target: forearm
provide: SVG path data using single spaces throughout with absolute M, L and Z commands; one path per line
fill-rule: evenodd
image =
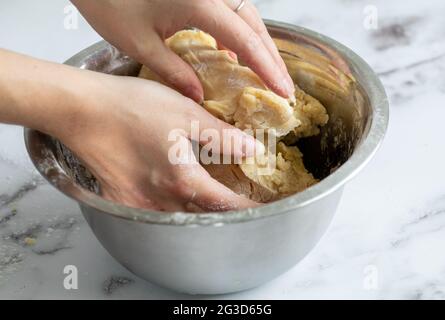
M 79 114 L 86 111 L 88 98 L 96 85 L 90 72 L 81 71 L 70 67 L 43 61 L 0 49 L 0 122 L 20 125 L 36 129 L 55 136 L 60 131 L 59 127 L 64 126 L 64 130 L 69 130 L 69 125 L 75 125 Z

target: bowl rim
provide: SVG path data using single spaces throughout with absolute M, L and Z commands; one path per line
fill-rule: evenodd
M 74 182 L 59 165 L 53 152 L 47 153 L 41 157 L 32 152 L 31 139 L 36 137 L 41 140 L 48 136 L 34 130 L 25 128 L 25 142 L 28 153 L 33 163 L 42 176 L 52 185 L 67 196 L 77 201 L 81 207 L 93 208 L 102 213 L 109 214 L 115 217 L 144 223 L 189 226 L 221 226 L 226 224 L 239 223 L 277 215 L 309 205 L 331 194 L 340 188 L 351 179 L 369 162 L 376 152 L 382 141 L 387 129 L 389 118 L 389 103 L 384 87 L 376 74 L 367 63 L 350 49 L 338 42 L 324 35 L 308 29 L 290 24 L 271 20 L 264 20 L 267 26 L 298 33 L 315 39 L 334 49 L 356 67 L 356 71 L 367 79 L 366 89 L 372 109 L 371 122 L 367 135 L 357 147 L 350 158 L 334 172 L 315 185 L 301 192 L 283 199 L 254 208 L 222 212 L 197 213 L 177 212 L 162 212 L 129 207 L 106 200 L 98 195 L 83 188 Z M 70 65 L 77 65 L 85 57 L 109 45 L 105 41 L 101 41 L 83 50 L 64 63 Z M 57 166 L 56 170 L 47 170 L 40 165 L 45 156 L 51 156 L 53 161 Z

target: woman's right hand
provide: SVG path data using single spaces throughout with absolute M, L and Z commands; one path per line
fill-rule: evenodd
M 222 131 L 226 129 L 233 130 L 236 138 L 244 143 L 230 153 L 236 158 L 254 154 L 257 141 L 252 137 L 214 117 L 192 100 L 161 84 L 136 78 L 111 76 L 81 70 L 84 76 L 90 77 L 89 82 L 93 81 L 95 89 L 84 93 L 80 108 L 65 117 L 66 123 L 59 124 L 52 134 L 56 136 L 78 156 L 99 181 L 102 194 L 107 199 L 130 206 L 171 211 L 223 211 L 257 206 L 257 204 L 235 193 L 210 177 L 195 158 L 184 164 L 175 164 L 169 159 L 174 143 L 177 147 L 178 141 L 167 141 L 173 130 L 180 131 L 179 140 L 185 145 L 191 148 L 190 138 L 192 122 L 198 123 L 201 131 L 209 128 L 215 129 L 223 136 Z M 198 141 L 203 145 L 209 141 Z
M 220 44 L 238 54 L 245 63 L 262 78 L 271 90 L 284 97 L 292 97 L 294 92 L 294 84 L 279 53 L 262 20 L 254 5 L 248 0 L 239 12 L 234 12 L 241 0 L 102 0 L 98 1 L 84 0 L 72 0 L 91 25 L 108 41 L 138 61 L 144 64 L 183 94 L 198 102 L 202 102 L 203 96 L 203 89 L 192 68 L 165 45 L 164 40 L 178 31 L 188 27 L 196 27 L 212 35 Z

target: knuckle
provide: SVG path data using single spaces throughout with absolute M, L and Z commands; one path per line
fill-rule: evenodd
M 148 42 L 144 41 L 139 41 L 135 40 L 131 42 L 131 45 L 128 45 L 128 50 L 124 50 L 124 51 L 138 61 L 145 63 L 149 62 L 149 56 L 150 58 L 154 56 L 155 56 L 157 52 L 156 51 L 154 47 L 154 46 L 147 45 Z
M 261 38 L 269 37 L 269 33 L 268 33 L 267 29 L 263 23 L 259 21 L 258 23 L 254 24 L 253 29 L 256 34 Z
M 251 1 L 247 1 L 247 6 L 249 10 L 251 16 L 252 16 L 260 21 L 260 24 L 264 25 L 263 21 L 259 12 L 257 8 Z
M 191 190 L 192 190 L 190 185 L 185 181 L 181 180 L 179 180 L 175 186 L 171 189 L 172 194 L 173 194 L 183 200 L 189 200 L 189 197 L 190 199 L 192 194 Z
M 167 192 L 175 196 L 183 199 L 187 199 L 191 196 L 193 188 L 193 183 L 191 178 L 187 177 L 186 169 L 188 169 L 183 166 L 179 166 L 173 170 L 173 177 L 166 182 L 165 188 Z
M 220 0 L 205 0 L 204 3 L 205 1 L 206 5 L 213 7 L 218 5 L 220 4 Z
M 193 10 L 194 10 L 193 14 L 191 18 L 191 22 L 195 24 L 194 26 L 204 30 L 210 32 L 224 28 L 224 27 L 228 22 L 224 19 L 226 6 L 222 5 L 221 0 L 200 0 Z
M 221 4 L 221 0 L 212 0 L 198 1 L 200 0 L 196 1 L 203 7 L 208 10 L 216 7 L 220 5 Z
M 176 84 L 181 83 L 179 84 L 187 83 L 189 78 L 189 73 L 186 69 L 182 68 L 178 67 L 180 68 L 172 68 L 166 71 L 164 78 L 167 82 L 174 84 Z
M 209 12 L 213 12 L 211 10 L 218 5 L 218 1 L 221 1 L 219 0 L 203 0 L 205 1 L 199 0 L 191 0 L 189 3 L 190 9 L 192 10 L 193 14 L 193 18 L 197 19 L 202 18 L 209 15 Z
M 246 42 L 245 41 L 246 55 L 249 56 L 244 56 L 242 57 L 246 60 L 252 60 L 252 58 L 257 51 L 261 49 L 262 42 L 260 38 L 256 32 L 255 32 L 252 28 L 247 35 Z

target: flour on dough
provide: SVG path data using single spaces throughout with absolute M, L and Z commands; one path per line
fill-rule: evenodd
M 249 68 L 240 64 L 237 59 L 226 50 L 219 50 L 214 38 L 200 30 L 185 30 L 177 33 L 165 41 L 169 48 L 177 54 L 192 67 L 202 84 L 204 91 L 203 107 L 218 118 L 241 129 L 274 129 L 275 135 L 284 141 L 277 143 L 276 154 L 267 154 L 259 156 L 255 159 L 247 159 L 240 165 L 213 164 L 204 166 L 211 176 L 237 193 L 258 202 L 270 202 L 303 190 L 318 181 L 304 168 L 302 152 L 295 146 L 287 146 L 284 142 L 295 143 L 298 139 L 319 134 L 319 127 L 327 124 L 328 116 L 325 109 L 320 102 L 296 87 L 295 99 L 286 100 L 269 90 L 261 79 Z M 147 79 L 163 82 L 157 75 L 144 66 L 139 76 Z M 264 174 L 264 167 L 270 167 L 270 163 L 274 165 L 274 170 Z

